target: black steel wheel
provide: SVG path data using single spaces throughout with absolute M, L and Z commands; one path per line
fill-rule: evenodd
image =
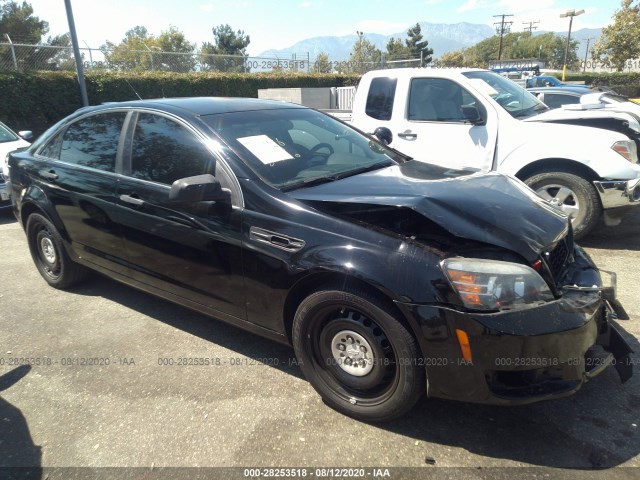
M 51 222 L 41 214 L 34 213 L 29 216 L 26 225 L 27 238 L 31 255 L 38 270 L 47 283 L 56 288 L 67 288 L 86 276 L 86 269 L 71 260 L 65 250 L 59 233 Z
M 296 355 L 306 377 L 327 404 L 346 415 L 365 421 L 386 421 L 399 417 L 412 408 L 425 390 L 426 378 L 417 343 L 407 328 L 395 317 L 395 313 L 376 297 L 367 292 L 326 290 L 314 293 L 302 301 L 295 315 L 293 327 L 293 343 Z

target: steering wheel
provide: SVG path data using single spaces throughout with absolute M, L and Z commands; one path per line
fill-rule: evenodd
M 319 143 L 310 149 L 306 156 L 308 160 L 308 166 L 311 167 L 326 164 L 329 156 L 331 156 L 334 152 L 334 148 L 330 144 L 326 143 Z M 322 149 L 327 149 L 329 153 L 321 153 L 318 151 Z
M 320 154 L 327 157 L 333 154 L 334 153 L 334 149 L 330 144 L 326 143 L 319 143 L 310 149 L 308 155 L 310 157 L 315 155 L 318 154 L 318 150 L 325 148 L 329 150 L 329 154 Z

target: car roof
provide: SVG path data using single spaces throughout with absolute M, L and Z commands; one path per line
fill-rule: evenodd
M 183 114 L 197 116 L 245 111 L 266 110 L 289 108 L 307 108 L 300 105 L 279 101 L 250 98 L 228 97 L 179 97 L 175 98 L 167 98 L 118 102 L 110 102 L 94 107 L 86 107 L 78 111 L 93 111 L 117 107 L 134 108 L 150 108 L 174 112 L 179 111 Z

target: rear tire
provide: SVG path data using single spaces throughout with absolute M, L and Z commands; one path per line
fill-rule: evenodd
M 544 172 L 525 179 L 525 183 L 540 196 L 570 216 L 574 232 L 575 238 L 582 238 L 599 223 L 602 208 L 598 194 L 594 186 L 588 181 L 583 178 L 573 174 L 564 172 Z
M 366 421 L 387 421 L 399 417 L 412 408 L 425 391 L 426 375 L 416 341 L 406 327 L 395 317 L 395 313 L 376 297 L 366 292 L 355 290 L 348 291 L 326 290 L 314 293 L 302 301 L 295 315 L 293 326 L 293 346 L 302 370 L 308 380 L 329 406 L 351 417 Z
M 41 214 L 33 213 L 28 218 L 26 225 L 27 240 L 32 258 L 39 272 L 49 285 L 56 288 L 63 289 L 71 286 L 87 276 L 88 270 L 71 260 L 65 250 L 61 236 L 53 224 Z

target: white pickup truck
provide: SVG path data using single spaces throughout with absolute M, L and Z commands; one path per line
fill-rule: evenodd
M 613 225 L 619 223 L 620 213 L 628 205 L 640 205 L 640 168 L 636 143 L 626 135 L 609 129 L 545 122 L 547 107 L 534 96 L 508 79 L 489 71 L 477 69 L 423 69 L 375 70 L 364 75 L 355 94 L 351 119 L 353 125 L 366 132 L 374 132 L 396 149 L 414 158 L 454 168 L 469 168 L 484 171 L 494 170 L 520 178 L 539 194 L 571 216 L 576 236 L 582 236 L 597 224 L 603 212 L 606 224 Z

